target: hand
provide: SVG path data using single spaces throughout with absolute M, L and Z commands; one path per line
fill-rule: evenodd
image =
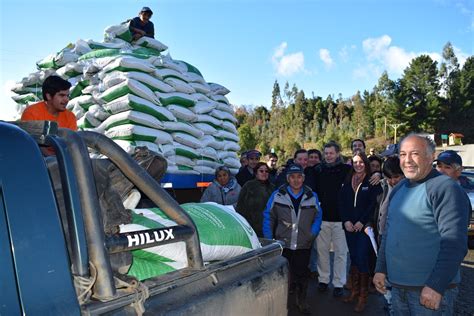
M 353 224 L 349 221 L 346 221 L 344 224 L 344 226 L 346 230 L 346 231 L 350 232 L 354 232 L 354 228 Z
M 354 226 L 354 230 L 357 232 L 360 232 L 364 226 L 359 220 Z
M 375 173 L 370 177 L 369 182 L 371 185 L 378 185 L 380 182 L 382 177 L 380 173 L 378 172 Z
M 441 298 L 442 300 L 442 295 L 437 292 L 426 285 L 422 290 L 420 297 L 420 304 L 424 306 L 429 309 L 436 310 L 438 310 L 440 306 Z
M 378 292 L 382 294 L 386 294 L 387 290 L 386 291 L 385 283 L 386 275 L 383 273 L 375 273 L 374 277 L 373 278 L 373 283 Z

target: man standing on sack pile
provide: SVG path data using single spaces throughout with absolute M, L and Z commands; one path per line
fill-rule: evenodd
M 296 303 L 300 312 L 307 314 L 311 313 L 306 298 L 310 272 L 308 266 L 310 258 L 312 242 L 319 233 L 321 225 L 322 216 L 322 212 L 317 195 L 312 191 L 310 187 L 303 185 L 305 177 L 303 167 L 294 163 L 286 169 L 287 184 L 282 185 L 271 195 L 264 212 L 263 229 L 264 237 L 268 239 L 276 239 L 284 242 L 283 256 L 288 260 L 290 269 L 290 287 L 294 282 L 296 293 Z
M 130 30 L 133 36 L 133 40 L 137 40 L 142 37 L 145 36 L 152 38 L 154 38 L 155 33 L 154 30 L 154 24 L 150 20 L 153 14 L 152 10 L 148 7 L 143 7 L 139 13 L 139 16 L 134 18 L 130 22 Z
M 395 315 L 453 315 L 454 302 L 457 295 L 460 281 L 460 265 L 467 252 L 467 237 L 468 213 L 472 210 L 467 195 L 459 185 L 446 176 L 433 169 L 435 146 L 431 140 L 419 135 L 413 134 L 406 137 L 400 144 L 400 166 L 406 178 L 396 186 L 390 196 L 387 222 L 378 256 L 374 284 L 379 292 L 386 294 L 385 279 L 387 278 L 392 286 L 392 307 Z

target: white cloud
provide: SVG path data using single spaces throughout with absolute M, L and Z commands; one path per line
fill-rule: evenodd
M 319 52 L 320 59 L 323 61 L 327 68 L 331 68 L 334 64 L 334 62 L 330 55 L 330 51 L 328 49 L 322 48 L 324 49 L 320 49 Z
M 284 53 L 288 45 L 287 42 L 282 42 L 275 50 L 273 57 L 273 58 L 277 59 L 282 57 L 283 55 L 284 57 Z
M 409 65 L 410 61 L 419 54 L 412 52 L 407 52 L 402 48 L 393 46 L 387 48 L 387 50 L 383 52 L 382 61 L 383 65 L 385 65 L 388 71 L 393 73 L 397 73 L 401 74 L 405 68 Z
M 363 49 L 365 53 L 366 53 L 369 60 L 373 60 L 380 59 L 389 46 L 391 42 L 391 38 L 387 35 L 383 35 L 382 37 L 376 38 L 369 38 L 364 40 L 362 44 Z
M 288 45 L 286 42 L 282 42 L 275 50 L 272 57 L 272 61 L 276 69 L 278 75 L 286 76 L 290 76 L 299 72 L 304 72 L 304 55 L 302 52 L 298 52 L 290 54 L 285 54 Z
M 387 71 L 392 75 L 397 77 L 402 74 L 405 68 L 408 67 L 412 59 L 423 54 L 428 55 L 434 60 L 439 62 L 441 59 L 441 55 L 436 52 L 408 52 L 403 48 L 397 46 L 391 45 L 392 41 L 391 37 L 387 35 L 376 38 L 368 38 L 363 41 L 362 46 L 368 62 L 368 67 L 375 66 L 378 68 L 382 68 Z

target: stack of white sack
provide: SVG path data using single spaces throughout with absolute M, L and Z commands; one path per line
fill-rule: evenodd
M 55 74 L 72 83 L 70 98 L 67 108 L 77 116 L 79 129 L 98 131 L 114 140 L 128 153 L 132 153 L 137 146 L 144 146 L 163 155 L 168 161 L 168 173 L 189 174 L 213 174 L 217 166 L 226 165 L 236 174 L 240 165 L 237 153 L 240 149 L 239 141 L 233 109 L 225 95 L 229 93 L 228 89 L 219 84 L 206 82 L 201 73 L 197 68 L 183 61 L 172 59 L 169 54 L 162 54 L 168 47 L 155 39 L 145 37 L 133 43 L 127 23 L 108 27 L 105 31 L 105 38 L 103 42 L 88 40 L 79 40 L 74 44 L 70 44 L 56 54 L 52 54 L 37 62 L 37 71 L 24 78 L 13 87 L 19 115 L 25 107 L 42 99 L 41 85 L 46 77 Z

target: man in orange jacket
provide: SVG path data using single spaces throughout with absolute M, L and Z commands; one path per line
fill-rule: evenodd
M 21 121 L 38 120 L 45 120 L 57 122 L 60 128 L 68 128 L 72 130 L 77 130 L 77 121 L 74 113 L 66 109 L 67 104 L 69 100 L 69 91 L 71 84 L 67 81 L 57 76 L 51 76 L 46 78 L 42 85 L 43 101 L 37 103 L 30 106 L 25 109 L 21 117 Z
M 63 128 L 67 128 L 76 131 L 77 129 L 77 123 L 76 116 L 70 111 L 66 109 L 67 104 L 69 100 L 69 91 L 71 84 L 67 81 L 57 76 L 51 76 L 46 78 L 42 86 L 43 101 L 34 104 L 27 107 L 24 111 L 21 117 L 21 121 L 30 121 L 41 120 L 54 121 L 58 123 L 58 127 Z M 42 147 L 42 151 L 45 156 L 54 155 L 54 150 L 50 147 Z

